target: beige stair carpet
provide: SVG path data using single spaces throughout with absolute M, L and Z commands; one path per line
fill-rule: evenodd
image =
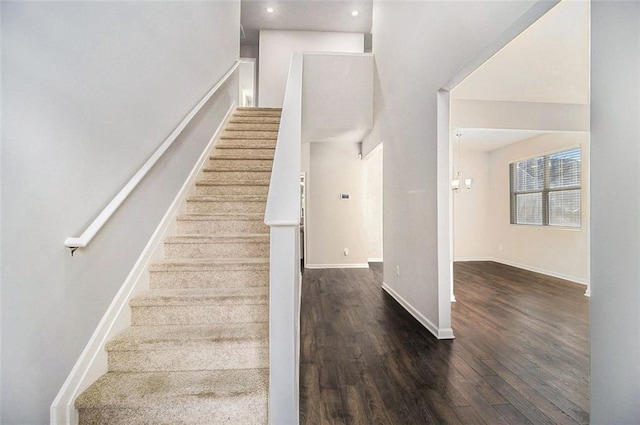
M 79 412 L 79 425 L 97 424 L 122 425 L 153 424 L 266 424 L 268 420 L 267 403 L 268 397 L 269 229 L 264 223 L 264 212 L 280 116 L 280 109 L 238 108 L 230 119 L 208 162 L 203 168 L 195 184 L 195 194 L 187 199 L 186 212 L 177 218 L 177 235 L 165 238 L 164 261 L 149 265 L 150 290 L 130 300 L 132 326 L 107 343 L 109 371 L 78 397 L 75 404 Z

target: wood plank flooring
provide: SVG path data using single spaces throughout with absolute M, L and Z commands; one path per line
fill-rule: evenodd
M 589 407 L 588 367 L 589 363 L 588 320 L 588 298 L 584 297 L 584 286 L 490 262 L 475 262 L 454 264 L 456 303 L 452 304 L 452 319 L 456 340 L 438 341 L 380 288 L 382 281 L 382 264 L 373 264 L 371 269 L 304 270 L 301 313 L 300 418 L 303 425 L 330 424 L 587 424 Z

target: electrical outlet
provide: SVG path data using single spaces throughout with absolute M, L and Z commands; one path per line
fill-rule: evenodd
M 499 251 L 502 251 L 503 249 L 503 245 L 501 244 L 499 244 Z
M 400 266 L 396 266 L 396 274 L 399 278 L 400 274 Z
M 344 252 L 343 250 L 344 256 L 348 256 L 349 254 L 349 250 L 348 248 L 344 248 Z

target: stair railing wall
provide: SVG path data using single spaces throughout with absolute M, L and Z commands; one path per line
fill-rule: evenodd
M 185 117 L 175 129 L 142 166 L 98 215 L 79 237 L 70 237 L 66 239 L 64 243 L 66 247 L 70 248 L 72 256 L 76 249 L 86 247 L 147 174 L 178 137 L 196 115 L 201 109 L 235 72 L 242 61 L 237 60 L 221 78 L 204 96 Z
M 269 416 L 271 424 L 286 425 L 297 425 L 299 421 L 299 348 L 300 290 L 301 279 L 299 254 L 300 234 L 300 199 L 299 186 L 302 122 L 302 88 L 303 54 L 293 54 L 288 76 L 265 213 L 265 223 L 270 226 L 270 339 Z

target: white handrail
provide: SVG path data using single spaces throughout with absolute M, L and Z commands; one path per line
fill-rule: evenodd
M 299 222 L 300 206 L 299 183 L 302 124 L 302 84 L 303 58 L 302 54 L 293 54 L 287 82 L 265 213 L 265 223 L 270 226 L 270 324 L 269 413 L 269 423 L 295 425 L 299 424 L 299 332 L 300 298 Z
M 194 107 L 167 138 L 103 210 L 98 215 L 79 237 L 69 237 L 64 241 L 65 246 L 71 249 L 72 253 L 77 249 L 86 247 L 109 219 L 160 158 L 168 149 L 199 111 L 236 70 L 241 63 L 238 59 L 225 74 L 204 96 Z

